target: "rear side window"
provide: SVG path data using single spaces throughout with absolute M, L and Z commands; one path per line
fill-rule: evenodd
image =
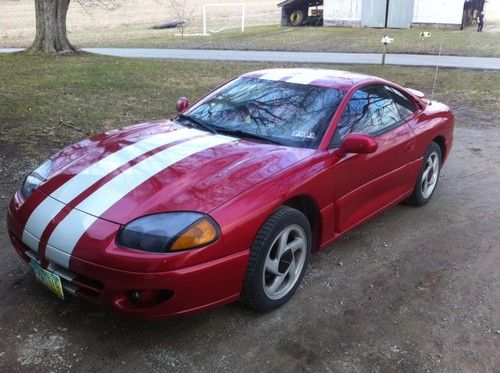
M 377 86 L 370 89 L 369 94 L 369 110 L 371 118 L 371 123 L 367 123 L 367 125 L 363 127 L 355 125 L 352 132 L 359 132 L 374 135 L 380 134 L 385 130 L 394 126 L 402 121 L 402 118 L 393 100 L 381 86 Z
M 409 99 L 399 91 L 391 87 L 385 86 L 386 90 L 387 90 L 394 101 L 398 110 L 401 114 L 403 118 L 405 118 L 416 112 L 418 108 L 414 102 Z

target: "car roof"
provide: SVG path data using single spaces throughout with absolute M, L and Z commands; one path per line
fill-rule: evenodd
M 281 81 L 300 84 L 340 89 L 341 90 L 348 90 L 359 83 L 366 82 L 385 82 L 382 79 L 367 75 L 339 70 L 304 68 L 281 68 L 279 69 L 268 69 L 250 72 L 243 75 L 243 77 L 248 77 L 267 80 Z

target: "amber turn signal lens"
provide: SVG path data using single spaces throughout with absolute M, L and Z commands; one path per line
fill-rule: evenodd
M 209 219 L 203 218 L 196 223 L 184 232 L 173 244 L 170 249 L 172 251 L 184 250 L 201 246 L 208 244 L 216 240 L 217 236 L 217 230 L 213 223 Z

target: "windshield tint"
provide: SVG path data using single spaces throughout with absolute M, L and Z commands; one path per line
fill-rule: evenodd
M 313 148 L 318 146 L 345 92 L 335 89 L 299 84 L 242 77 L 227 84 L 190 109 L 187 113 L 190 117 L 214 128 L 221 133 L 234 134 L 238 137 L 245 137 L 245 133 L 250 134 L 249 138 L 261 138 L 276 142 L 282 145 Z

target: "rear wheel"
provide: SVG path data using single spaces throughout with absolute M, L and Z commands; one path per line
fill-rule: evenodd
M 269 311 L 286 303 L 293 295 L 303 278 L 309 258 L 311 247 L 311 230 L 307 218 L 299 211 L 289 207 L 282 207 L 270 216 L 259 231 L 252 246 L 242 293 L 242 300 L 251 307 L 261 311 Z
M 437 143 L 432 142 L 428 148 L 424 156 L 424 163 L 417 179 L 413 193 L 408 199 L 407 202 L 414 205 L 422 206 L 429 202 L 435 190 L 439 178 L 442 154 L 441 153 L 441 149 Z

